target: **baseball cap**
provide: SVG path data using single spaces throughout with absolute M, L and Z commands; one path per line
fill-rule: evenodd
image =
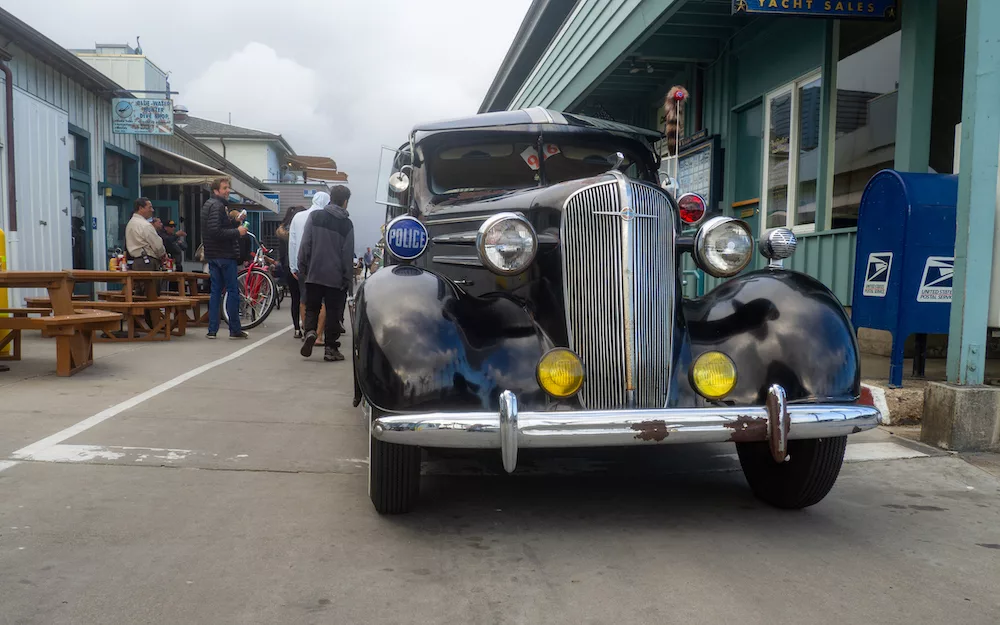
M 166 222 L 165 226 L 176 227 L 176 223 L 172 220 Z

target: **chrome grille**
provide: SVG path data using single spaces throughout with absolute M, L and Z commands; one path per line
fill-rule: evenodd
M 673 268 L 674 240 L 673 216 L 667 199 L 658 189 L 616 175 L 616 179 L 581 189 L 566 201 L 562 226 L 564 281 L 570 346 L 583 360 L 586 378 L 580 397 L 588 409 L 602 409 L 634 406 L 648 408 L 665 406 L 668 392 L 675 277 Z M 623 219 L 625 207 L 632 213 Z

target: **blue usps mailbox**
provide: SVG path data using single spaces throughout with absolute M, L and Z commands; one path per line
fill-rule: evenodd
M 908 173 L 886 170 L 874 175 L 865 189 L 860 205 L 853 296 L 852 319 L 855 328 L 864 327 L 889 331 L 892 335 L 890 386 L 902 386 L 904 343 L 914 333 L 924 340 L 926 334 L 948 333 L 952 291 L 958 176 Z M 922 340 L 918 350 L 918 367 L 921 373 L 924 344 Z

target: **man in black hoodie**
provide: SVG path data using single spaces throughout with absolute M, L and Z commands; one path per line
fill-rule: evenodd
M 324 301 L 327 309 L 326 319 L 324 361 L 338 361 L 346 359 L 339 350 L 341 330 L 340 320 L 343 316 L 347 296 L 353 289 L 353 270 L 354 238 L 353 225 L 346 209 L 351 192 L 347 187 L 340 185 L 332 188 L 330 205 L 309 215 L 298 252 L 297 264 L 300 277 L 304 276 L 306 307 L 304 327 L 305 337 L 300 353 L 305 357 L 309 357 L 316 342 L 319 312 Z
M 221 321 L 221 305 L 223 286 L 227 293 L 227 314 L 229 321 L 229 333 L 231 339 L 246 339 L 250 336 L 242 330 L 239 313 L 240 309 L 240 297 L 237 276 L 237 263 L 240 256 L 240 238 L 246 236 L 247 230 L 244 226 L 234 227 L 229 217 L 227 207 L 230 188 L 229 178 L 219 178 L 212 182 L 212 196 L 204 205 L 201 216 L 203 237 L 204 255 L 209 268 L 211 283 L 211 295 L 209 305 L 209 324 L 207 338 L 215 340 Z

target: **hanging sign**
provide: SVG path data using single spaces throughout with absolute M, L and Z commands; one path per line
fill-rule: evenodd
M 835 18 L 861 18 L 894 20 L 897 15 L 898 0 L 733 0 L 732 14 L 769 14 L 828 17 Z
M 161 100 L 126 98 L 114 98 L 113 102 L 112 115 L 112 133 L 121 134 L 173 135 L 173 115 L 172 100 Z

